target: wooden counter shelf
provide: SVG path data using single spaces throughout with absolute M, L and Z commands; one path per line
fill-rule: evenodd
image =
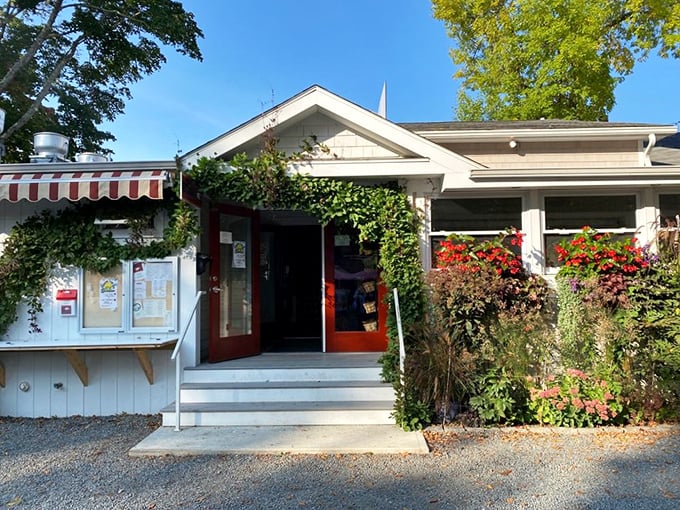
M 148 354 L 149 350 L 170 349 L 176 344 L 177 338 L 163 342 L 157 343 L 119 344 L 63 345 L 25 345 L 4 343 L 0 344 L 0 352 L 55 351 L 63 352 L 69 363 L 79 378 L 83 386 L 88 386 L 88 369 L 84 359 L 78 351 L 99 350 L 133 350 L 150 385 L 154 383 L 153 367 Z M 4 365 L 0 360 L 0 387 L 4 388 L 6 383 L 6 374 Z

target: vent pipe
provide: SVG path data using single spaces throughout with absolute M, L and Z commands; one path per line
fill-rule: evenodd
M 50 132 L 40 132 L 34 134 L 34 139 L 33 141 L 35 154 L 30 156 L 31 163 L 50 163 L 62 161 L 63 162 L 67 161 L 66 156 L 69 146 L 69 138 L 62 134 Z
M 91 163 L 108 162 L 109 158 L 105 155 L 97 153 L 89 152 L 84 152 L 76 155 L 75 159 L 76 163 Z

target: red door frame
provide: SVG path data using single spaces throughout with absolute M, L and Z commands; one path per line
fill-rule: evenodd
M 215 362 L 261 354 L 260 321 L 260 286 L 259 263 L 260 244 L 259 239 L 259 215 L 257 211 L 241 207 L 226 205 L 219 205 L 211 208 L 209 215 L 209 250 L 213 261 L 210 265 L 209 312 L 209 348 L 208 361 Z M 212 288 L 221 281 L 220 268 L 220 259 L 222 246 L 220 242 L 220 214 L 249 217 L 251 221 L 251 258 L 248 262 L 250 266 L 251 274 L 252 303 L 251 334 L 225 337 L 220 337 L 220 309 L 219 292 L 213 292 Z
M 325 261 L 324 271 L 325 275 L 325 297 L 324 301 L 325 311 L 326 352 L 385 352 L 388 344 L 387 337 L 387 321 L 388 307 L 385 301 L 387 290 L 382 280 L 378 278 L 377 292 L 378 314 L 378 331 L 335 331 L 335 279 L 334 246 L 335 230 L 333 225 L 329 225 L 324 229 L 325 237 L 324 241 L 325 251 L 324 257 Z

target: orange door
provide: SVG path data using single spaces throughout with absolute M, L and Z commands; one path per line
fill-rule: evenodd
M 260 348 L 259 262 L 259 224 L 257 215 L 253 210 L 228 206 L 221 206 L 211 211 L 209 236 L 212 261 L 210 265 L 209 310 L 209 361 L 214 362 L 260 354 Z
M 351 229 L 336 229 L 331 225 L 325 229 L 325 280 L 326 352 L 381 352 L 387 349 L 386 321 L 387 317 L 387 306 L 383 303 L 386 290 L 380 279 L 378 268 L 378 245 L 359 243 L 357 232 Z

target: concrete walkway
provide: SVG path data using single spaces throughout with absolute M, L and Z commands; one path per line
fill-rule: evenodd
M 232 454 L 359 454 L 365 453 L 382 454 L 426 454 L 430 452 L 421 432 L 406 432 L 393 425 L 339 425 L 335 426 L 249 426 L 227 427 L 188 427 L 176 432 L 173 427 L 161 427 L 143 440 L 129 451 L 130 456 L 158 456 L 171 455 L 176 456 Z

